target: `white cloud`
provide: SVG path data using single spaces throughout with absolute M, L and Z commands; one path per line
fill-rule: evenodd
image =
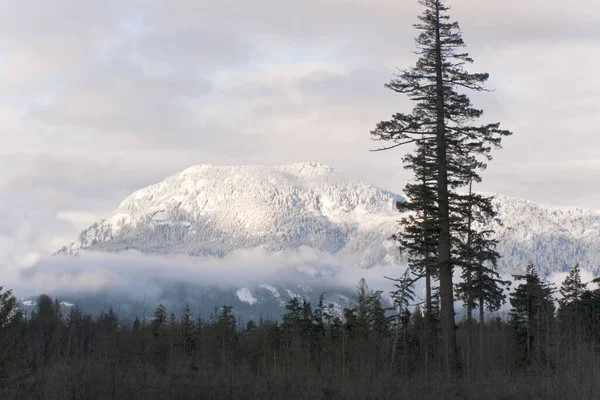
M 305 248 L 291 252 L 269 252 L 262 249 L 242 250 L 235 251 L 222 258 L 179 256 L 147 256 L 134 251 L 120 254 L 86 253 L 76 257 L 59 256 L 42 258 L 32 266 L 5 274 L 3 285 L 12 288 L 21 298 L 46 293 L 54 295 L 91 295 L 109 291 L 137 299 L 146 294 L 156 294 L 170 284 L 184 282 L 190 285 L 208 285 L 231 289 L 268 284 L 303 284 L 309 286 L 314 283 L 332 288 L 353 289 L 361 278 L 365 278 L 371 288 L 389 291 L 393 285 L 384 276 L 399 276 L 402 272 L 401 268 L 390 266 L 377 267 L 369 270 L 348 266 L 355 264 L 354 256 L 335 256 L 312 249 Z

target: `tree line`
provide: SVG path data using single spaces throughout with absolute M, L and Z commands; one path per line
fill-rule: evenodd
M 364 279 L 360 281 L 351 307 L 339 311 L 333 304 L 326 304 L 322 295 L 316 305 L 299 298 L 290 299 L 279 322 L 268 318 L 241 323 L 230 306 L 222 306 L 206 319 L 196 317 L 187 303 L 177 315 L 159 305 L 151 315 L 136 317 L 133 321 L 124 319 L 112 308 L 95 317 L 74 306 L 64 315 L 59 300 L 43 295 L 38 298 L 35 311 L 24 313 L 10 291 L 0 291 L 0 397 L 24 399 L 77 399 L 164 398 L 231 399 L 276 398 L 347 399 L 438 398 L 442 399 L 497 398 L 593 399 L 597 396 L 596 382 L 600 368 L 596 355 L 600 339 L 600 289 L 587 289 L 578 266 L 574 267 L 560 288 L 561 299 L 556 302 L 557 290 L 530 265 L 524 274 L 515 276 L 516 286 L 509 296 L 510 312 L 481 321 L 478 328 L 466 315 L 457 326 L 457 345 L 462 374 L 452 385 L 442 385 L 447 361 L 436 346 L 443 342 L 437 295 L 433 296 L 431 315 L 423 306 L 405 303 L 413 295 L 399 284 L 392 295 L 394 307 L 384 308 L 383 293 L 369 289 Z

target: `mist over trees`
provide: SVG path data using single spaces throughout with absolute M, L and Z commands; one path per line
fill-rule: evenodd
M 281 318 L 241 321 L 231 306 L 216 307 L 214 313 L 204 318 L 198 317 L 186 302 L 179 310 L 169 310 L 161 305 L 131 320 L 121 319 L 118 310 L 112 309 L 93 317 L 75 305 L 63 314 L 59 300 L 44 295 L 38 297 L 35 311 L 28 313 L 19 310 L 17 301 L 10 291 L 0 292 L 0 397 L 10 399 L 161 399 L 165 398 L 224 399 L 288 398 L 293 399 L 383 399 L 410 398 L 463 399 L 596 399 L 600 365 L 595 354 L 600 340 L 600 289 L 588 290 L 578 277 L 577 266 L 563 282 L 562 291 L 575 295 L 555 300 L 556 289 L 541 277 L 531 264 L 525 274 L 514 277 L 520 283 L 510 295 L 511 312 L 484 321 L 485 330 L 474 329 L 466 315 L 457 327 L 458 357 L 464 361 L 461 377 L 446 384 L 446 362 L 443 352 L 430 348 L 437 333 L 431 331 L 422 306 L 408 307 L 417 298 L 410 290 L 410 274 L 399 280 L 393 296 L 396 307 L 386 310 L 382 305 L 382 292 L 370 289 L 364 279 L 358 283 L 351 307 L 340 311 L 320 298 L 316 305 L 298 297 L 287 301 Z M 480 342 L 484 348 L 480 354 L 477 349 Z

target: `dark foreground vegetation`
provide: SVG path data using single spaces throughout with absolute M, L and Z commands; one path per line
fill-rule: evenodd
M 96 318 L 85 314 L 75 305 L 66 316 L 62 314 L 59 301 L 43 295 L 38 298 L 36 311 L 26 315 L 18 309 L 16 300 L 9 291 L 2 292 L 0 308 L 0 399 L 437 399 L 598 399 L 600 386 L 600 292 L 587 290 L 575 267 L 561 288 L 562 298 L 556 311 L 552 288 L 530 266 L 510 297 L 511 309 L 506 319 L 492 318 L 482 327 L 466 319 L 456 328 L 461 372 L 456 378 L 447 375 L 440 347 L 438 306 L 430 316 L 418 307 L 402 307 L 396 292 L 397 309 L 385 310 L 381 305 L 381 292 L 372 292 L 361 280 L 353 308 L 344 310 L 342 316 L 334 316 L 332 307 L 321 302 L 313 306 L 299 299 L 290 300 L 281 321 L 261 320 L 241 324 L 230 307 L 223 307 L 207 320 L 196 319 L 187 305 L 179 315 L 169 314 L 162 305 L 146 318 L 123 322 L 112 309 Z

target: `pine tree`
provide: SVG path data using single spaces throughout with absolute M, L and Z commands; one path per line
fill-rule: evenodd
M 327 311 L 324 301 L 324 294 L 319 295 L 319 300 L 313 312 L 312 319 L 315 331 L 319 333 L 324 332 L 325 328 L 325 321 L 327 318 L 328 309 Z
M 395 290 L 391 292 L 391 298 L 392 298 L 397 311 L 397 315 L 402 315 L 404 311 L 409 307 L 414 300 L 415 296 L 414 289 L 415 280 L 410 277 L 409 270 L 406 270 L 401 279 L 390 279 L 395 282 L 394 284 Z
M 585 335 L 592 343 L 596 343 L 600 341 L 600 288 L 593 290 L 585 290 L 581 295 L 580 300 L 575 303 L 577 306 L 575 312 L 578 317 L 578 322 L 580 322 L 580 327 Z M 563 321 L 569 318 L 564 318 L 564 313 L 566 310 L 569 315 L 571 310 L 567 311 L 569 307 L 572 308 L 573 302 L 565 311 L 561 305 L 559 316 Z
M 381 297 L 382 291 L 375 291 L 370 293 L 369 300 L 369 318 L 370 328 L 373 336 L 380 339 L 387 336 L 389 332 L 390 320 L 386 314 L 387 309 L 383 307 Z
M 250 332 L 257 328 L 257 325 L 254 320 L 249 320 L 246 325 L 246 332 Z
M 577 263 L 571 270 L 563 282 L 559 291 L 562 297 L 559 301 L 559 309 L 557 314 L 561 329 L 561 332 L 570 338 L 571 343 L 582 341 L 580 336 L 585 321 L 589 326 L 589 322 L 584 319 L 589 309 L 593 309 L 595 296 L 585 295 L 587 284 L 582 282 L 580 266 Z M 583 300 L 584 296 L 587 301 L 585 305 Z
M 440 0 L 420 0 L 425 10 L 415 28 L 420 31 L 417 41 L 419 59 L 413 68 L 403 71 L 386 86 L 396 92 L 406 95 L 416 103 L 411 114 L 396 113 L 391 121 L 380 122 L 372 133 L 374 139 L 395 142 L 379 150 L 387 150 L 407 144 L 414 144 L 416 157 L 405 159 L 405 167 L 414 171 L 417 180 L 419 152 L 434 160 L 433 167 L 427 169 L 427 181 L 433 181 L 434 193 L 437 207 L 436 224 L 439 228 L 437 243 L 437 271 L 440 283 L 441 323 L 445 346 L 444 354 L 447 372 L 457 371 L 459 366 L 457 353 L 454 315 L 452 237 L 451 225 L 453 217 L 450 203 L 453 190 L 467 185 L 474 168 L 482 168 L 486 165 L 482 161 L 472 162 L 479 157 L 489 160 L 491 147 L 500 145 L 501 137 L 511 133 L 500 129 L 498 123 L 479 126 L 471 124 L 484 113 L 473 107 L 468 97 L 458 90 L 485 91 L 484 84 L 490 75 L 483 73 L 469 73 L 463 68 L 474 61 L 461 49 L 464 44 L 458 23 L 452 22 L 447 14 L 449 8 Z
M 312 342 L 320 348 L 322 347 L 322 342 L 326 333 L 325 326 L 326 321 L 330 319 L 329 312 L 324 302 L 324 294 L 319 295 L 319 300 L 313 312 L 312 319 Z
M 408 268 L 401 279 L 393 279 L 395 290 L 391 294 L 396 311 L 396 315 L 393 327 L 394 338 L 392 347 L 391 368 L 393 370 L 396 359 L 396 352 L 400 346 L 403 356 L 406 349 L 406 340 L 411 313 L 410 314 L 409 307 L 414 300 L 415 295 L 414 290 L 414 279 L 411 278 Z
M 112 307 L 110 307 L 108 313 L 102 312 L 98 319 L 98 325 L 101 333 L 108 336 L 117 330 L 119 325 L 119 319 L 117 315 L 114 311 Z
M 156 309 L 153 314 L 152 326 L 153 334 L 156 336 L 160 335 L 167 321 L 167 311 L 165 307 L 160 303 Z
M 547 351 L 549 338 L 545 334 L 553 322 L 555 308 L 553 297 L 555 290 L 547 281 L 540 277 L 535 267 L 531 263 L 527 267 L 525 275 L 514 275 L 515 280 L 524 280 L 510 296 L 510 302 L 512 307 L 510 311 L 510 321 L 517 343 L 522 347 L 520 352 L 522 356 L 520 361 L 530 365 L 536 360 L 539 364 L 548 357 Z
M 570 271 L 568 275 L 562 283 L 561 287 L 559 291 L 562 297 L 559 301 L 560 307 L 567 307 L 571 304 L 578 302 L 581 298 L 582 295 L 585 291 L 587 286 L 588 285 L 582 282 L 580 266 L 577 263 Z
M 11 290 L 3 291 L 3 287 L 0 285 L 0 389 L 4 380 L 9 375 L 10 371 L 9 365 L 15 363 L 15 352 L 16 348 L 22 341 L 19 336 L 18 328 L 23 318 L 22 313 L 18 310 L 16 297 L 13 295 Z
M 473 343 L 472 334 L 473 310 L 479 309 L 479 359 L 482 364 L 485 357 L 485 324 L 484 315 L 485 311 L 493 312 L 499 310 L 506 300 L 504 288 L 510 285 L 509 281 L 502 280 L 497 270 L 497 264 L 500 254 L 496 251 L 497 241 L 493 236 L 493 232 L 489 227 L 490 222 L 496 219 L 497 213 L 492 206 L 492 197 L 473 192 L 473 184 L 482 180 L 477 174 L 471 173 L 467 194 L 453 194 L 456 219 L 456 225 L 453 230 L 457 232 L 454 245 L 456 256 L 456 264 L 462 268 L 462 279 L 456 286 L 455 291 L 457 299 L 462 300 L 466 310 L 466 320 L 468 332 L 467 354 L 469 364 L 471 360 L 470 356 Z M 476 165 L 476 160 L 469 160 Z
M 69 334 L 66 356 L 69 360 L 72 350 L 72 347 L 75 351 L 78 347 L 71 345 L 79 343 L 82 335 L 81 329 L 82 317 L 82 313 L 79 305 L 75 305 L 70 311 L 67 318 L 67 327 Z
M 132 332 L 135 333 L 139 332 L 141 330 L 142 326 L 142 324 L 138 316 L 136 316 L 132 326 Z
M 365 279 L 361 278 L 358 285 L 357 290 L 355 297 L 356 305 L 354 308 L 356 315 L 356 322 L 359 327 L 365 332 L 369 330 L 370 326 L 370 320 L 369 316 L 370 308 L 370 291 Z
M 195 324 L 189 303 L 186 302 L 184 308 L 183 313 L 181 317 L 181 331 L 183 342 L 183 347 L 184 357 L 189 354 L 193 351 L 195 347 L 194 336 L 195 328 L 196 330 Z
M 16 297 L 12 295 L 12 290 L 5 291 L 4 294 L 2 291 L 4 287 L 0 286 L 0 331 L 11 322 L 11 319 L 15 316 L 17 308 L 17 301 Z
M 294 297 L 287 302 L 285 306 L 286 312 L 283 316 L 283 320 L 281 328 L 283 333 L 283 337 L 288 345 L 292 343 L 294 339 L 300 335 L 300 328 L 302 317 L 302 306 L 298 298 Z
M 312 308 L 311 303 L 304 299 L 302 305 L 301 322 L 301 332 L 302 338 L 306 340 L 306 342 L 310 342 L 311 332 L 312 334 L 313 320 L 313 312 Z
M 42 294 L 37 299 L 37 307 L 36 312 L 32 313 L 31 322 L 38 347 L 37 352 L 41 362 L 45 362 L 51 355 L 52 351 L 56 349 L 57 342 L 54 337 L 60 332 L 61 316 L 57 309 L 54 301 L 48 295 Z
M 431 147 L 420 146 L 415 150 L 415 154 L 406 154 L 403 160 L 405 164 L 411 166 L 415 174 L 415 181 L 407 183 L 403 192 L 409 201 L 397 202 L 396 206 L 401 213 L 405 214 L 400 221 L 401 232 L 392 237 L 398 241 L 400 250 L 408 256 L 408 264 L 416 280 L 425 278 L 425 313 L 432 315 L 432 280 L 437 277 L 437 251 L 439 228 L 437 221 L 438 208 L 437 210 L 435 158 Z

